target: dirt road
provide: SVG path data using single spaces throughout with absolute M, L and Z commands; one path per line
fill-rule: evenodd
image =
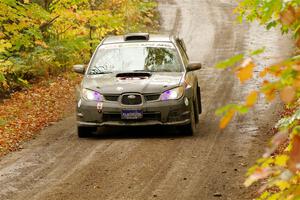
M 267 53 L 261 56 L 269 62 L 273 62 L 283 58 L 290 54 L 288 41 L 284 39 L 275 31 L 267 32 L 255 25 L 236 25 L 232 13 L 234 4 L 227 0 L 160 0 L 159 10 L 162 18 L 162 31 L 178 33 L 185 39 L 191 59 L 204 62 L 204 66 L 199 75 L 203 96 L 203 112 L 197 135 L 190 137 L 184 136 L 175 130 L 156 127 L 152 128 L 120 129 L 110 128 L 102 129 L 99 135 L 89 139 L 78 139 L 75 132 L 75 117 L 70 117 L 46 129 L 34 140 L 27 143 L 22 151 L 10 154 L 0 161 L 0 199 L 52 199 L 62 199 L 137 200 L 151 199 L 174 200 L 247 199 L 251 199 L 251 192 L 244 188 L 242 184 L 247 166 L 251 165 L 263 150 L 263 146 L 268 138 L 266 132 L 277 118 L 274 106 L 260 103 L 245 117 L 237 117 L 229 127 L 221 132 L 218 128 L 218 120 L 214 114 L 215 109 L 230 102 L 235 102 L 243 99 L 245 94 L 257 87 L 259 81 L 253 81 L 246 85 L 241 86 L 230 73 L 222 73 L 212 68 L 215 63 L 236 53 L 246 52 L 250 49 L 255 49 L 263 45 L 267 46 Z

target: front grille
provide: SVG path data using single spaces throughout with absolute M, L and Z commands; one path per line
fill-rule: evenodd
M 118 101 L 119 95 L 104 95 L 105 100 L 110 101 Z
M 144 97 L 145 101 L 155 101 L 159 99 L 160 95 L 161 94 L 145 94 Z M 111 101 L 115 102 L 119 100 L 119 96 L 121 95 L 115 95 L 111 94 L 113 95 L 104 95 L 104 99 L 107 101 Z M 122 102 L 123 104 L 128 105 L 136 105 L 141 104 L 141 97 L 140 99 L 136 99 L 136 101 L 140 101 L 136 103 L 133 101 L 129 101 L 125 99 L 123 103 L 123 99 L 122 98 Z M 140 95 L 136 95 L 134 96 L 139 96 L 140 98 Z M 131 95 L 126 95 L 129 96 Z M 123 98 L 124 96 L 125 96 L 124 94 Z
M 125 94 L 127 95 L 123 95 L 121 101 L 122 104 L 127 105 L 138 105 L 142 104 L 142 96 L 137 94 Z
M 161 94 L 145 94 L 144 97 L 146 101 L 154 101 L 159 99 L 160 95 Z

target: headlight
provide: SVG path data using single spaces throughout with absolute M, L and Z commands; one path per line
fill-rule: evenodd
M 173 100 L 178 99 L 182 97 L 184 92 L 184 88 L 185 87 L 181 86 L 170 90 L 168 90 L 162 93 L 160 97 L 160 100 L 164 101 L 169 100 Z
M 82 97 L 87 100 L 101 102 L 99 101 L 103 101 L 103 96 L 99 93 L 98 92 L 87 89 L 83 89 L 82 92 Z

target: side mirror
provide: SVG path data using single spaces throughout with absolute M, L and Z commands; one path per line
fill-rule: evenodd
M 80 74 L 84 74 L 85 72 L 85 65 L 80 65 L 82 64 L 78 65 L 74 65 L 73 67 L 73 71 Z
M 186 69 L 188 73 L 190 71 L 195 71 L 201 69 L 202 68 L 202 64 L 200 63 L 189 63 Z

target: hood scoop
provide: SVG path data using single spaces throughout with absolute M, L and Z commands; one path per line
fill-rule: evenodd
M 148 72 L 126 72 L 124 73 L 119 73 L 115 76 L 119 79 L 122 80 L 139 80 L 148 79 L 152 74 Z

